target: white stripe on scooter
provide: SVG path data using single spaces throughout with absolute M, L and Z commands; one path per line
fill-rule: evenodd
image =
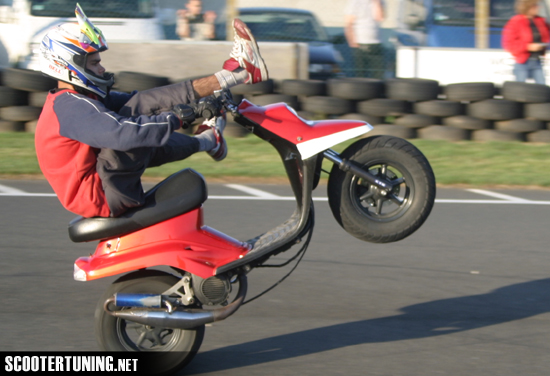
M 261 190 L 237 184 L 225 184 L 226 187 L 240 191 L 256 197 L 268 199 L 275 199 L 280 197 L 280 196 Z
M 372 125 L 366 124 L 365 125 L 339 132 L 300 143 L 297 144 L 297 148 L 301 155 L 302 159 L 307 159 L 337 144 L 362 135 L 373 129 Z
M 25 192 L 21 190 L 14 188 L 2 185 L 0 185 L 0 193 L 13 194 L 25 194 Z
M 508 201 L 517 202 L 528 202 L 532 200 L 529 200 L 517 197 L 499 193 L 478 189 L 468 189 L 466 190 L 470 192 L 488 196 L 497 198 Z

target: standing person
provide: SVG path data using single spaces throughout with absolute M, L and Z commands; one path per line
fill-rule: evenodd
M 202 0 L 189 0 L 186 5 L 186 9 L 181 9 L 177 11 L 178 18 L 177 23 L 177 33 L 181 40 L 211 40 L 215 38 L 215 27 L 214 23 L 217 16 L 214 11 L 208 11 L 203 13 L 202 4 Z
M 345 34 L 347 41 L 353 52 L 356 75 L 363 77 L 368 76 L 382 79 L 384 75 L 385 66 L 384 62 L 383 49 L 380 39 L 379 32 L 380 24 L 384 18 L 384 5 L 382 0 L 348 0 L 347 6 L 345 10 Z
M 503 48 L 512 54 L 515 60 L 514 71 L 516 81 L 525 82 L 528 78 L 532 78 L 538 84 L 545 84 L 545 78 L 541 61 L 545 53 L 547 46 L 550 41 L 550 29 L 546 21 L 543 17 L 538 16 L 539 4 L 539 0 L 516 0 L 515 7 L 517 15 L 514 16 L 508 21 L 503 30 L 502 41 Z
M 129 94 L 109 91 L 115 79 L 101 64 L 101 54 L 108 49 L 103 33 L 89 21 L 77 3 L 76 14 L 78 23 L 64 23 L 50 30 L 43 39 L 40 49 L 41 72 L 58 80 L 58 88 L 50 91 L 37 124 L 35 139 L 36 153 L 41 170 L 66 209 L 84 217 L 116 217 L 130 208 L 143 205 L 145 199 L 140 177 L 146 168 L 186 158 L 196 152 L 205 151 L 217 161 L 225 157 L 227 148 L 223 137 L 224 119 L 219 117 L 207 122 L 203 128 L 204 132 L 194 137 L 174 132 L 187 121 L 191 121 L 204 110 L 211 110 L 208 100 L 196 101 L 211 94 L 215 91 L 243 83 L 250 84 L 266 80 L 268 73 L 253 35 L 242 21 L 234 19 L 235 41 L 230 57 L 224 64 L 222 70 L 209 77 Z

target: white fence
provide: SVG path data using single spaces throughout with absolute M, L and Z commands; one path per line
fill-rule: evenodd
M 513 69 L 514 61 L 510 54 L 502 49 L 480 49 L 458 48 L 414 47 L 397 47 L 397 66 L 396 71 L 397 77 L 433 79 L 439 81 L 441 85 L 468 82 L 491 82 L 500 85 L 506 81 L 514 81 Z M 547 82 L 550 82 L 550 59 L 547 58 L 544 66 Z

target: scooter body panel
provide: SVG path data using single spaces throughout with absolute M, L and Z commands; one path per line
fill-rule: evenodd
M 87 281 L 157 266 L 169 266 L 189 272 L 203 278 L 208 278 L 217 274 L 219 270 L 230 270 L 229 265 L 241 265 L 236 261 L 250 259 L 252 251 L 259 251 L 253 245 L 236 240 L 203 224 L 202 207 L 181 215 L 120 237 L 101 240 L 92 256 L 78 258 L 75 263 L 75 279 Z M 270 141 L 282 155 L 296 198 L 301 218 L 298 222 L 299 226 L 272 248 L 284 247 L 286 243 L 291 244 L 306 224 L 309 213 L 310 187 L 304 189 L 303 162 L 308 159 L 338 143 L 364 134 L 373 128 L 363 121 L 341 120 L 307 121 L 299 117 L 293 109 L 282 103 L 261 107 L 244 100 L 239 107 L 240 114 L 265 130 L 256 134 Z M 292 154 L 296 152 L 300 154 L 295 160 Z
M 279 103 L 263 107 L 257 106 L 245 100 L 243 100 L 239 108 L 241 114 L 271 132 L 296 145 L 302 159 L 307 159 L 333 146 L 345 141 L 363 135 L 374 128 L 370 125 L 362 121 L 350 120 L 334 120 L 308 121 L 300 118 L 294 110 L 284 103 Z
M 243 257 L 249 251 L 250 246 L 209 227 L 203 225 L 202 207 L 182 215 L 118 238 L 104 240 L 99 243 L 94 254 L 88 257 L 82 257 L 76 260 L 75 266 L 86 273 L 86 280 L 92 280 L 149 267 L 156 266 L 169 266 L 188 271 L 203 278 L 212 277 L 218 267 Z

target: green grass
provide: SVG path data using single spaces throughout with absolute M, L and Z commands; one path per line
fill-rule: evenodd
M 550 144 L 533 144 L 513 142 L 480 143 L 476 142 L 463 142 L 453 143 L 444 141 L 415 140 L 411 141 L 426 155 L 434 170 L 438 183 L 447 185 L 462 184 L 473 186 L 489 186 L 494 185 L 550 187 Z M 144 176 L 150 178 L 160 179 L 182 168 L 191 167 L 202 173 L 207 178 L 248 179 L 271 180 L 284 179 L 284 171 L 278 155 L 269 144 L 253 136 L 242 138 L 227 138 L 229 149 L 228 157 L 222 162 L 216 163 L 204 153 L 199 153 L 183 161 L 149 169 Z M 8 177 L 34 175 L 41 176 L 34 150 L 34 136 L 28 133 L 0 133 L 0 177 Z M 350 142 L 334 147 L 338 151 L 343 150 Z M 331 168 L 328 163 L 325 168 Z

